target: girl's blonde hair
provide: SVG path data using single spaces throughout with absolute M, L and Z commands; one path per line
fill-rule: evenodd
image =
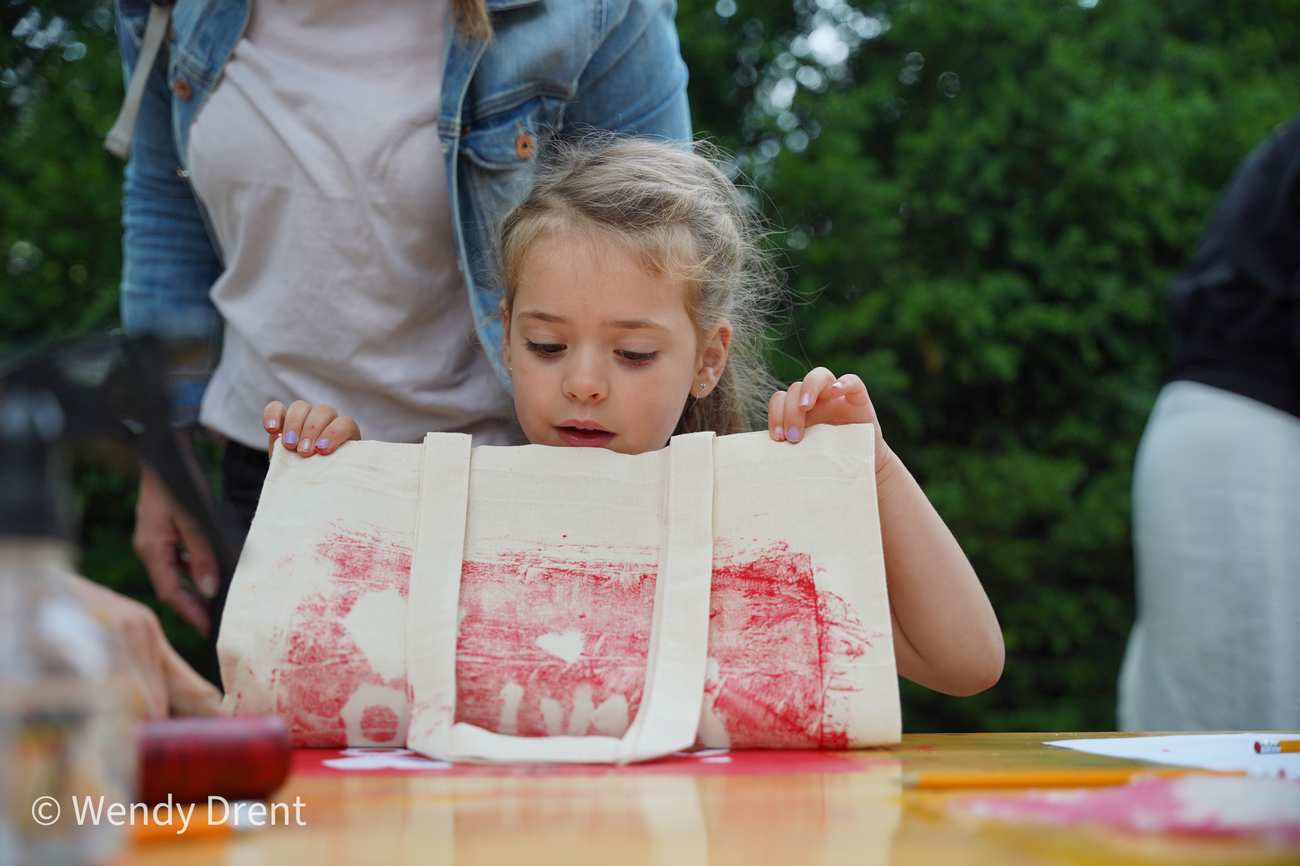
M 701 337 L 723 318 L 733 327 L 729 359 L 717 387 L 706 398 L 689 397 L 675 433 L 713 431 L 723 436 L 764 425 L 768 400 L 775 386 L 763 360 L 762 338 L 779 284 L 761 246 L 763 224 L 754 207 L 718 166 L 719 153 L 704 143 L 687 144 L 598 133 L 575 141 L 552 141 L 543 154 L 532 191 L 503 221 L 498 242 L 504 290 L 503 313 L 509 318 L 525 256 L 534 243 L 559 231 L 583 231 L 623 244 L 651 274 L 685 279 L 688 286 L 687 309 Z
M 486 41 L 492 38 L 493 32 L 490 17 L 486 4 L 486 0 L 453 0 L 453 10 L 454 20 L 457 28 L 465 37 Z

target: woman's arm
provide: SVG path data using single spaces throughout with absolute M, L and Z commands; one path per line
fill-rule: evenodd
M 219 351 L 221 323 L 207 292 L 222 270 L 192 191 L 182 173 L 173 138 L 172 97 L 166 78 L 166 48 L 151 67 L 132 133 L 123 189 L 123 262 L 120 299 L 122 321 L 126 332 L 186 341 L 186 351 L 167 373 L 174 420 L 183 425 L 197 424 L 199 403 Z M 205 634 L 210 626 L 205 606 L 187 588 L 181 574 L 186 571 L 202 594 L 214 595 L 219 587 L 215 559 L 206 542 L 146 470 L 141 477 L 133 542 L 159 598 Z M 125 77 L 128 83 L 140 58 L 141 36 L 150 4 L 118 4 L 117 26 Z M 187 551 L 187 564 L 178 555 L 178 544 Z
M 167 49 L 165 45 L 149 72 L 132 135 L 123 183 L 123 264 L 120 297 L 122 323 L 128 334 L 152 334 L 168 339 L 186 341 L 187 355 L 169 371 L 169 387 L 177 423 L 196 424 L 202 394 L 219 355 L 222 323 L 208 293 L 223 267 L 176 149 L 173 131 L 172 94 L 167 81 Z M 128 13 L 124 4 L 118 4 L 117 28 L 125 78 L 128 83 L 140 58 L 140 33 L 148 3 Z
M 688 73 L 681 55 L 672 0 L 615 0 L 604 13 L 610 28 L 601 35 L 600 44 L 579 79 L 577 97 L 566 106 L 563 121 L 566 130 L 600 129 L 627 135 L 643 135 L 683 141 L 691 137 L 691 124 L 686 89 Z

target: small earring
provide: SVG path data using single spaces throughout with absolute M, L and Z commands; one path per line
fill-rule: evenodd
M 699 385 L 699 390 L 702 395 L 705 392 L 707 387 L 706 383 L 701 382 Z

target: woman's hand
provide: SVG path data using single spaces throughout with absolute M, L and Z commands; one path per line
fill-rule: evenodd
M 118 643 L 124 696 L 134 717 L 149 720 L 177 716 L 211 716 L 221 713 L 221 694 L 216 688 L 187 665 L 169 644 L 153 611 L 143 604 L 121 595 L 78 575 L 67 574 L 69 589 L 90 614 L 101 622 Z
M 799 443 L 808 427 L 818 424 L 840 424 L 870 423 L 874 425 L 876 442 L 876 471 L 880 472 L 894 457 L 884 440 L 876 412 L 864 383 L 856 374 L 845 374 L 838 377 L 825 367 L 817 367 L 809 372 L 802 380 L 792 383 L 787 390 L 775 392 L 770 399 L 768 410 L 769 433 L 774 440 Z
M 268 454 L 272 455 L 277 440 L 281 441 L 284 447 L 303 457 L 333 453 L 345 442 L 362 438 L 359 427 L 352 417 L 338 414 L 332 407 L 325 405 L 312 405 L 300 400 L 292 403 L 287 410 L 280 401 L 272 401 L 263 411 L 263 425 L 268 434 Z

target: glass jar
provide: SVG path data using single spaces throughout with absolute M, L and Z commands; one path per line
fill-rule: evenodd
M 136 752 L 133 728 L 128 718 L 117 655 L 111 637 L 64 586 L 71 566 L 71 547 L 56 538 L 6 536 L 0 527 L 0 863 L 43 864 L 99 864 L 120 847 L 124 837 L 123 821 L 110 821 L 109 806 L 129 809 L 135 782 Z

